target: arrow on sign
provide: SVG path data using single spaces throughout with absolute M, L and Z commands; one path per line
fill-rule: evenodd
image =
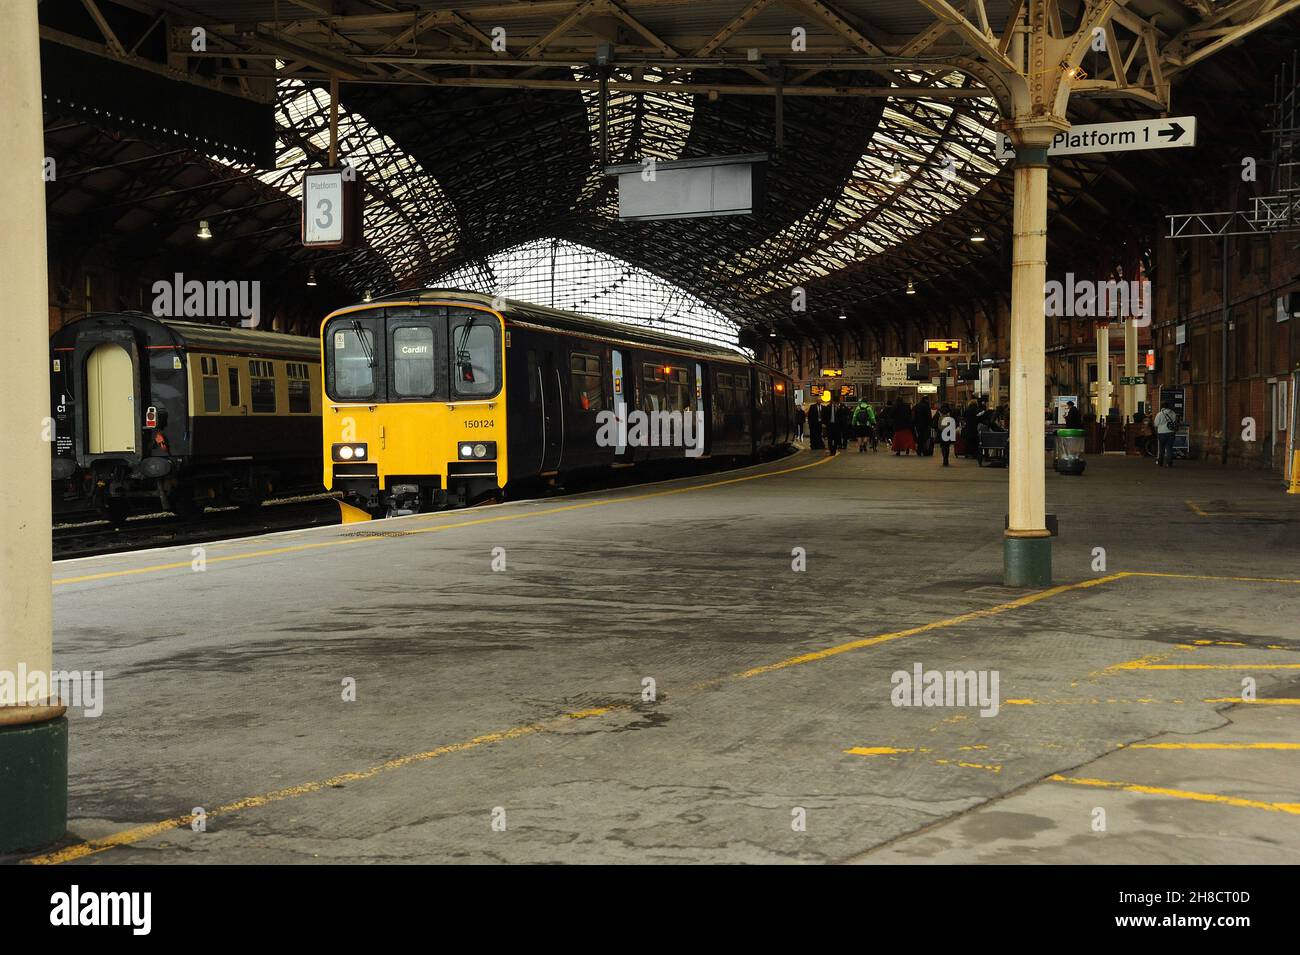
M 1169 142 L 1177 142 L 1185 132 L 1185 128 L 1175 120 L 1171 126 L 1166 129 L 1158 130 L 1157 135 L 1163 137 L 1169 137 Z

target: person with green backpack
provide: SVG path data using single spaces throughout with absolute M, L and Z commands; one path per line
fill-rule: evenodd
M 873 406 L 863 397 L 854 409 L 852 415 L 852 423 L 854 432 L 858 439 L 858 449 L 860 453 L 866 451 L 868 440 L 873 451 L 877 450 L 876 421 L 876 416 Z

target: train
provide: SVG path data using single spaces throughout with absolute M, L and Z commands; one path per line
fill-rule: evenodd
M 252 510 L 277 489 L 318 490 L 322 387 L 319 342 L 311 337 L 161 318 L 138 312 L 90 313 L 60 328 L 51 337 L 51 408 L 52 476 L 56 511 L 86 507 L 118 524 L 133 512 L 165 510 L 184 518 L 200 512 L 206 504 L 231 504 Z
M 754 459 L 776 454 L 792 444 L 795 416 L 791 378 L 734 350 L 648 329 L 462 290 L 421 289 L 343 308 L 328 315 L 321 326 L 323 484 L 346 501 L 344 520 L 400 515 L 457 506 L 574 476 L 683 460 Z

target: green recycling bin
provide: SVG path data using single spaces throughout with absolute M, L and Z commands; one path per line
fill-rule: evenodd
M 1057 430 L 1054 445 L 1054 468 L 1060 474 L 1081 475 L 1086 467 L 1086 462 L 1083 457 L 1085 445 L 1085 433 L 1083 429 L 1064 428 Z

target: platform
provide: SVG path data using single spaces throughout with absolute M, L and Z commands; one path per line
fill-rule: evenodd
M 1283 495 L 1270 477 L 1193 464 L 1169 470 L 1115 455 L 1092 458 L 1084 478 L 1047 475 L 1048 510 L 1059 516 L 1053 589 L 1015 592 L 1000 586 L 1007 472 L 853 451 L 831 459 L 808 452 L 743 470 L 635 488 L 208 544 L 201 573 L 189 547 L 55 563 L 56 666 L 104 670 L 106 703 L 100 719 L 70 714 L 69 842 L 29 862 L 895 862 L 902 861 L 1285 862 L 1300 850 L 1300 499 Z M 1000 703 L 996 717 L 969 707 L 892 706 L 891 673 L 923 669 L 998 672 Z M 1258 681 L 1257 702 L 1240 702 L 1243 676 Z M 207 831 L 192 831 L 193 808 L 204 808 Z M 795 548 L 806 551 L 806 572 L 791 570 Z M 356 680 L 356 702 L 342 700 L 346 679 Z M 655 702 L 642 701 L 644 679 L 654 679 Z

